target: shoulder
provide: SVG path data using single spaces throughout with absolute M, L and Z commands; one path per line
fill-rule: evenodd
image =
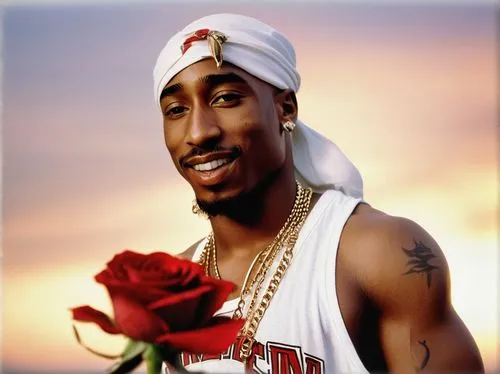
M 447 305 L 449 300 L 449 274 L 447 262 L 441 249 L 437 243 L 425 229 L 415 222 L 406 218 L 392 216 L 361 203 L 347 222 L 341 239 L 339 253 L 339 260 L 349 271 L 365 294 L 383 309 L 397 313 L 402 312 L 407 308 L 411 308 L 424 301 L 421 297 L 425 293 L 425 303 L 434 306 Z
M 372 251 L 380 251 L 389 252 L 396 247 L 407 246 L 415 246 L 415 240 L 419 239 L 426 242 L 427 245 L 436 246 L 437 244 L 428 232 L 421 226 L 408 218 L 393 216 L 376 209 L 366 204 L 359 204 L 347 222 L 344 230 L 343 237 L 344 244 L 356 247 L 363 251 L 360 245 L 365 249 L 367 245 Z
M 194 243 L 184 251 L 176 255 L 179 257 L 185 259 L 192 260 L 197 248 L 201 242 L 202 242 L 203 238 Z

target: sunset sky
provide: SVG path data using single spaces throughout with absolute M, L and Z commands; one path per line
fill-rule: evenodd
M 156 250 L 178 253 L 208 232 L 208 224 L 191 213 L 192 190 L 176 173 L 163 143 L 160 113 L 154 105 L 152 71 L 157 55 L 171 35 L 196 18 L 212 13 L 237 12 L 258 18 L 282 31 L 294 43 L 303 84 L 298 94 L 300 119 L 337 143 L 363 174 L 367 202 L 388 213 L 412 219 L 425 228 L 440 244 L 450 264 L 453 305 L 474 335 L 488 370 L 498 367 L 498 271 L 497 58 L 493 1 L 465 1 L 359 2 L 286 2 L 159 2 L 139 4 L 113 2 L 106 5 L 34 5 L 35 1 L 25 1 L 23 6 L 10 6 L 3 10 L 3 284 L 2 363 L 9 369 L 66 373 L 84 368 L 100 371 L 112 365 L 78 347 L 72 334 L 69 307 L 86 304 L 111 312 L 105 289 L 93 282 L 93 277 L 114 254 L 127 248 L 146 253 Z M 109 336 L 90 326 L 80 326 L 86 343 L 109 353 L 118 353 L 124 340 Z

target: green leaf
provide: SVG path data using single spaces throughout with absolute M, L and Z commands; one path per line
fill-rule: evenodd
M 114 364 L 108 371 L 111 374 L 129 373 L 136 368 L 141 364 L 143 360 L 142 355 L 148 345 L 147 343 L 136 341 L 129 339 L 120 357 L 121 357 L 119 361 Z
M 127 360 L 122 360 L 115 363 L 112 367 L 108 369 L 108 373 L 111 374 L 126 374 L 131 372 L 135 369 L 141 364 L 143 360 L 142 353 L 139 353 L 139 354 Z
M 154 345 L 150 344 L 143 353 L 143 357 L 146 362 L 147 370 L 147 374 L 161 374 L 161 370 L 163 361 L 161 355 L 157 350 Z
M 138 341 L 133 341 L 135 340 L 130 339 L 127 344 L 122 354 L 122 361 L 126 361 L 135 357 L 140 354 L 142 355 L 143 352 L 147 349 L 148 345 L 147 343 Z

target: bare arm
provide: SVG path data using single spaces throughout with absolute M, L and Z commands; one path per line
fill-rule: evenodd
M 377 215 L 375 224 L 371 223 L 364 243 L 368 249 L 366 258 L 359 262 L 357 278 L 363 290 L 381 312 L 380 329 L 383 352 L 391 372 L 409 373 L 413 372 L 444 373 L 464 372 L 469 373 L 483 373 L 484 369 L 478 349 L 471 335 L 451 304 L 449 271 L 445 257 L 438 245 L 429 234 L 412 221 L 383 215 Z

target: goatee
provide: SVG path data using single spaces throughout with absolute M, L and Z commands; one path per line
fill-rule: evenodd
M 222 215 L 239 220 L 243 220 L 250 223 L 258 220 L 263 211 L 263 198 L 266 192 L 276 179 L 281 170 L 279 169 L 276 171 L 271 173 L 260 181 L 250 190 L 233 197 L 209 202 L 197 199 L 197 202 L 200 209 L 213 218 L 218 215 Z

